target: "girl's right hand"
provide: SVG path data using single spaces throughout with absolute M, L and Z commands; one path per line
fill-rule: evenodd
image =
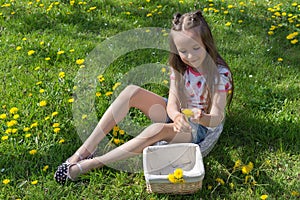
M 174 131 L 177 132 L 189 132 L 191 131 L 191 127 L 187 120 L 187 119 L 184 114 L 181 113 L 177 115 L 174 120 Z

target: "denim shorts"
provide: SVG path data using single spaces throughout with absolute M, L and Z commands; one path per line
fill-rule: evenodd
M 189 123 L 192 128 L 192 141 L 190 142 L 197 144 L 204 140 L 205 137 L 208 129 L 204 126 L 200 124 L 199 124 L 192 122 L 189 118 Z M 173 122 L 167 114 L 166 124 L 167 123 L 173 123 Z M 167 104 L 168 99 L 166 98 L 163 99 L 166 101 Z

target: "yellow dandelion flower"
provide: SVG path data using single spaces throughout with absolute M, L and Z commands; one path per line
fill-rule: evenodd
M 38 126 L 38 122 L 35 122 L 31 124 L 30 128 L 37 127 Z
M 299 42 L 297 41 L 299 40 L 295 39 L 290 41 L 292 43 L 290 44 L 295 44 Z
M 152 13 L 148 13 L 146 16 L 146 17 L 150 17 L 154 15 Z
M 28 127 L 24 127 L 23 130 L 25 132 L 27 132 L 31 129 Z
M 268 35 L 271 35 L 269 36 L 274 35 L 274 31 L 268 31 Z
M 37 85 L 41 85 L 42 83 L 42 81 L 40 81 L 35 84 Z
M 125 131 L 123 130 L 121 130 L 119 131 L 120 135 L 124 135 L 125 133 Z
M 291 5 L 294 7 L 296 7 L 298 4 L 295 2 L 294 1 Z
M 296 197 L 300 197 L 300 193 L 296 191 L 292 191 L 291 194 L 291 195 Z
M 86 119 L 87 117 L 87 115 L 85 113 L 83 116 L 82 114 L 82 119 Z
M 234 187 L 234 183 L 231 182 L 229 185 L 232 190 Z
M 38 180 L 35 180 L 31 182 L 32 185 L 36 185 L 38 182 Z
M 54 112 L 50 115 L 53 117 L 59 114 L 58 113 L 57 111 Z
M 61 129 L 59 128 L 54 128 L 53 132 L 54 130 L 54 133 L 59 133 Z
M 46 91 L 44 89 L 40 89 L 39 92 L 40 93 L 44 93 Z
M 65 142 L 65 140 L 64 139 L 60 139 L 59 142 L 59 144 L 61 144 Z
M 54 123 L 52 126 L 55 128 L 60 126 L 60 124 L 58 123 Z
M 21 46 L 17 46 L 16 49 L 18 51 L 22 49 L 22 47 Z
M 7 136 L 2 136 L 1 139 L 3 141 L 8 140 L 8 136 L 6 135 Z
M 37 150 L 35 149 L 32 150 L 31 151 L 30 149 L 29 154 L 33 155 L 37 153 Z
M 105 79 L 103 75 L 102 74 L 98 76 L 97 77 L 97 78 L 99 82 L 103 82 Z
M 77 59 L 76 62 L 76 64 L 81 65 L 83 64 L 85 60 L 83 59 Z
M 109 91 L 105 93 L 105 96 L 110 96 L 114 93 L 110 91 Z
M 168 174 L 168 179 L 171 183 L 175 183 L 176 181 L 174 174 Z
M 230 22 L 228 22 L 224 25 L 227 26 L 231 26 L 232 23 Z
M 71 6 L 73 6 L 75 2 L 74 0 L 71 0 L 70 3 Z
M 39 102 L 39 106 L 42 107 L 46 106 L 47 105 L 47 101 L 43 100 L 44 101 Z
M 117 82 L 117 84 L 116 82 L 112 88 L 113 91 L 119 86 L 121 85 L 121 82 Z
M 71 52 L 71 53 L 75 52 L 75 49 L 70 49 L 69 52 Z
M 69 104 L 70 103 L 73 103 L 74 102 L 74 98 L 70 98 L 72 99 L 68 99 Z
M 12 128 L 12 133 L 15 133 L 19 130 L 15 128 L 13 130 Z
M 283 60 L 284 59 L 280 57 L 276 60 L 278 60 L 278 62 L 282 62 Z
M 28 52 L 28 56 L 30 56 L 34 54 L 36 52 L 33 50 L 29 50 Z
M 25 36 L 23 39 L 22 37 L 22 41 L 26 41 L 27 39 Z
M 114 126 L 113 129 L 113 131 L 119 131 L 120 130 L 119 126 Z
M 212 186 L 210 185 L 209 184 L 207 188 L 209 189 L 207 190 L 212 190 Z
M 17 107 L 13 107 L 8 111 L 12 114 L 16 114 L 18 112 L 18 108 Z
M 25 134 L 25 138 L 27 138 L 31 137 L 31 134 L 27 133 L 29 134 Z
M 240 161 L 242 160 L 237 160 L 235 163 L 234 168 L 233 166 L 233 170 L 235 170 L 240 167 L 242 162 Z
M 164 66 L 162 69 L 161 67 L 161 72 L 164 73 L 166 72 L 166 68 Z
M 0 119 L 6 119 L 7 117 L 7 115 L 5 114 L 1 114 L 0 117 Z
M 5 179 L 1 182 L 4 184 L 5 184 L 5 185 L 10 183 L 10 180 L 9 179 Z
M 243 23 L 243 20 L 238 20 L 238 23 Z
M 264 200 L 268 198 L 268 195 L 264 194 L 266 195 L 261 195 L 260 199 Z
M 46 57 L 45 60 L 46 61 L 48 61 L 52 59 L 50 57 Z
M 43 171 L 48 171 L 46 170 L 50 167 L 47 165 L 43 167 Z
M 12 121 L 8 121 L 7 124 L 8 127 L 11 127 L 19 123 L 15 120 L 10 120 Z
M 225 183 L 223 179 L 221 178 L 216 178 L 216 181 L 222 185 L 226 184 Z
M 13 131 L 11 130 L 13 129 L 10 128 L 6 129 L 5 133 L 8 134 L 9 134 Z
M 65 72 L 60 72 L 59 75 L 59 76 L 62 80 L 65 76 Z
M 120 144 L 120 139 L 116 138 L 113 139 L 113 140 L 116 145 Z
M 147 3 L 151 2 L 149 1 L 151 0 L 146 0 Z
M 226 6 L 230 9 L 235 7 L 233 5 L 230 5 Z
M 163 80 L 163 84 L 167 85 L 169 83 L 168 80 Z
M 129 15 L 132 14 L 128 11 L 124 13 L 127 15 Z
M 176 168 L 178 169 L 175 169 L 174 173 L 174 177 L 177 179 L 181 179 L 183 176 L 183 170 L 180 168 Z
M 50 116 L 48 116 L 43 119 L 46 121 L 50 119 Z
M 61 50 L 56 53 L 59 55 L 66 53 L 62 50 Z
M 96 92 L 96 96 L 99 97 L 102 95 L 100 92 Z
M 192 117 L 194 114 L 192 110 L 190 109 L 183 109 L 182 112 L 186 117 Z
M 88 9 L 91 11 L 94 10 L 98 7 L 95 6 Z

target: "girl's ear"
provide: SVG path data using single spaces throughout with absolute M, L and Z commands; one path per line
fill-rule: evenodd
M 181 16 L 183 16 L 179 13 L 175 13 L 173 16 L 173 21 L 172 19 L 173 26 L 177 26 L 179 24 Z

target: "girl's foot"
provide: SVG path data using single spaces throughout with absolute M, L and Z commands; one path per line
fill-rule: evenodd
M 82 174 L 82 168 L 80 164 L 79 163 L 73 164 L 71 164 L 67 162 L 66 162 L 61 165 L 60 165 L 54 175 L 54 179 L 57 180 L 55 181 L 61 184 L 65 184 L 65 183 L 69 178 L 71 181 L 75 181 L 75 177 L 77 177 L 81 172 Z M 72 176 L 70 173 L 71 167 L 72 169 Z

